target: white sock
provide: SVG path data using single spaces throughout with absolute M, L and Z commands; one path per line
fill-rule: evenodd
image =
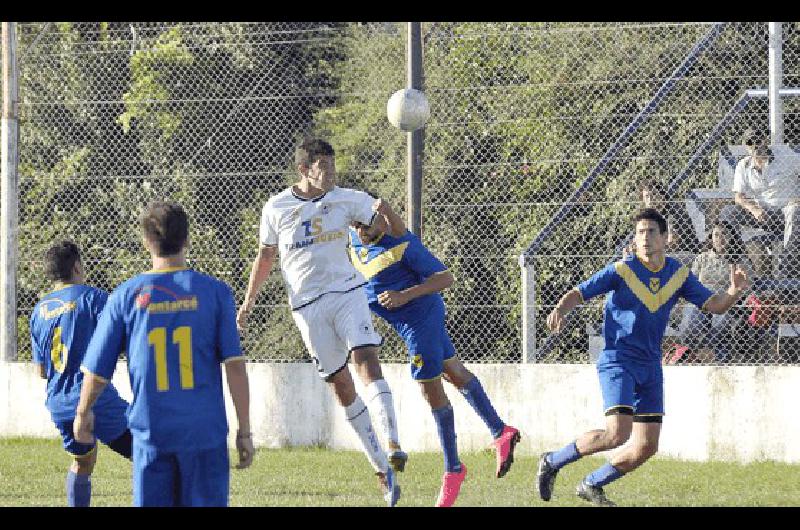
M 370 463 L 377 472 L 387 473 L 389 466 L 387 456 L 381 447 L 378 441 L 377 436 L 373 428 L 368 409 L 358 394 L 351 405 L 344 407 L 347 419 L 361 441 L 362 448 Z
M 399 446 L 399 439 L 398 430 L 394 407 L 392 394 L 388 384 L 384 379 L 379 379 L 369 384 L 366 388 L 366 397 L 368 405 L 371 411 L 377 415 L 378 422 L 386 440 L 391 443 Z

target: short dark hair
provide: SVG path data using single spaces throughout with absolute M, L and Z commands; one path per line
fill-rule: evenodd
M 640 220 L 648 220 L 655 221 L 658 225 L 660 233 L 663 234 L 667 232 L 667 221 L 656 209 L 650 208 L 645 208 L 640 210 L 633 216 L 632 221 L 635 226 Z
M 323 156 L 334 156 L 335 152 L 332 146 L 324 140 L 315 138 L 306 138 L 295 148 L 295 165 L 302 165 L 307 167 L 311 165 L 318 159 Z
M 45 256 L 44 265 L 46 277 L 52 281 L 68 281 L 72 278 L 72 274 L 75 263 L 80 259 L 80 252 L 79 248 L 74 242 L 67 240 L 63 240 L 54 244 L 46 251 Z
M 180 204 L 163 201 L 153 201 L 141 216 L 140 221 L 143 234 L 146 239 L 155 245 L 156 256 L 162 257 L 176 254 L 183 248 L 188 238 L 188 217 Z

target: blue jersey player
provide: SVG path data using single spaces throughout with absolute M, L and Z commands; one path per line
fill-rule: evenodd
M 748 284 L 747 275 L 737 266 L 731 266 L 730 283 L 727 292 L 715 294 L 699 282 L 692 272 L 678 261 L 664 255 L 668 234 L 666 221 L 657 210 L 646 208 L 634 215 L 636 253 L 609 265 L 564 295 L 546 320 L 549 329 L 556 333 L 562 329 L 566 315 L 581 302 L 606 293 L 603 327 L 605 346 L 598 359 L 597 366 L 606 417 L 606 429 L 587 432 L 560 450 L 543 454 L 539 462 L 537 477 L 538 494 L 542 500 L 550 500 L 556 475 L 562 467 L 584 456 L 619 447 L 630 439 L 630 443 L 612 456 L 610 461 L 584 478 L 577 488 L 577 496 L 596 505 L 614 505 L 604 494 L 603 487 L 639 466 L 656 453 L 664 414 L 661 342 L 668 322 L 670 311 L 680 296 L 706 311 L 716 314 L 725 313 L 737 300 Z
M 377 208 L 384 219 L 383 223 L 375 222 L 370 226 L 355 222 L 350 233 L 352 262 L 368 281 L 366 288 L 370 309 L 393 327 L 407 345 L 412 378 L 419 382 L 422 393 L 432 410 L 444 454 L 445 470 L 436 506 L 449 507 L 455 502 L 466 474 L 466 467 L 458 458 L 453 410 L 442 385 L 442 376 L 459 390 L 491 431 L 497 451 L 497 478 L 504 476 L 513 462 L 514 445 L 521 439 L 519 430 L 505 424 L 495 411 L 478 378 L 464 367 L 459 360 L 445 326 L 445 305 L 440 292 L 454 283 L 453 275 L 422 243 L 418 237 L 406 230 L 401 218 L 386 205 Z
M 97 430 L 97 420 L 91 415 L 91 406 L 114 372 L 119 354 L 126 350 L 133 398 L 127 415 L 133 439 L 133 500 L 135 506 L 227 506 L 229 491 L 229 460 L 226 440 L 228 429 L 223 392 L 221 363 L 225 364 L 227 380 L 239 425 L 236 439 L 240 469 L 249 466 L 254 454 L 249 425 L 249 385 L 236 324 L 235 304 L 230 288 L 223 282 L 187 268 L 185 254 L 188 235 L 188 221 L 184 210 L 177 204 L 155 201 L 141 218 L 145 245 L 152 256 L 153 270 L 136 276 L 120 285 L 110 296 L 82 364 L 86 376 L 77 410 L 74 428 L 79 441 L 92 440 L 92 424 Z
M 68 506 L 86 507 L 90 505 L 91 491 L 91 476 L 97 457 L 96 442 L 80 443 L 73 434 L 73 424 L 84 376 L 79 368 L 108 296 L 105 291 L 85 284 L 84 271 L 78 246 L 70 241 L 61 241 L 50 247 L 45 254 L 45 271 L 48 278 L 54 282 L 54 289 L 40 300 L 33 310 L 30 325 L 33 362 L 38 365 L 41 377 L 47 379 L 46 405 L 54 423 L 61 433 L 64 449 L 74 457 L 65 481 Z M 94 408 L 97 438 L 113 450 L 126 458 L 131 459 L 131 438 L 125 415 L 128 403 L 119 396 L 113 385 L 109 385 L 99 396 Z

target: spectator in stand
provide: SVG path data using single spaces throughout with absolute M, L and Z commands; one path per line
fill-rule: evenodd
M 681 326 L 684 345 L 689 347 L 692 355 L 687 355 L 688 359 L 705 362 L 710 361 L 724 362 L 730 358 L 733 341 L 732 330 L 741 314 L 736 308 L 721 315 L 715 315 L 702 311 L 694 306 L 688 306 L 688 311 L 684 316 L 684 325 Z M 740 244 L 733 226 L 727 223 L 719 221 L 713 226 L 707 249 L 697 256 L 692 265 L 692 271 L 702 283 L 716 293 L 728 288 L 731 267 L 739 265 L 750 278 L 752 274 L 752 265 Z
M 798 267 L 797 256 L 800 245 L 799 225 L 800 219 L 800 155 L 785 144 L 770 146 L 768 136 L 751 131 L 746 133 L 743 141 L 748 148 L 748 155 L 741 159 L 735 168 L 733 189 L 735 205 L 725 207 L 719 217 L 737 227 L 745 226 L 764 229 L 783 236 L 783 247 L 779 258 L 776 272 L 782 277 L 797 277 L 799 272 Z

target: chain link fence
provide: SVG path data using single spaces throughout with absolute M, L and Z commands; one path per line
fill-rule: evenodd
M 798 352 L 793 331 L 797 306 L 791 271 L 779 263 L 784 254 L 775 227 L 747 232 L 741 247 L 734 244 L 746 212 L 732 213 L 735 234 L 726 234 L 727 247 L 706 248 L 720 211 L 733 204 L 732 173 L 742 156 L 745 130 L 769 132 L 768 97 L 747 91 L 768 89 L 768 23 L 450 23 L 422 24 L 425 85 L 433 116 L 425 130 L 423 240 L 456 275 L 456 284 L 446 292 L 448 327 L 460 356 L 470 362 L 520 362 L 523 358 L 520 255 L 526 255 L 536 282 L 535 359 L 540 362 L 588 362 L 597 346 L 602 301 L 593 301 L 577 309 L 564 333 L 549 338 L 543 321 L 562 293 L 618 257 L 630 240 L 630 215 L 644 203 L 642 187 L 669 217 L 673 240 L 669 250 L 713 284 L 732 253 L 761 280 L 723 323 L 703 321 L 677 305 L 663 349 L 670 362 L 797 363 Z M 18 321 L 19 359 L 30 359 L 27 318 L 39 297 L 49 288 L 42 274 L 41 256 L 55 238 L 72 237 L 83 249 L 89 282 L 109 290 L 150 265 L 138 235 L 137 215 L 148 201 L 161 196 L 182 202 L 192 219 L 190 265 L 228 281 L 241 302 L 256 249 L 259 215 L 265 200 L 295 181 L 291 163 L 294 145 L 304 133 L 325 136 L 336 147 L 339 184 L 373 191 L 405 214 L 406 135 L 390 126 L 385 117 L 386 99 L 406 83 L 406 26 L 400 23 L 92 23 L 19 23 L 20 117 Z M 292 321 L 279 273 L 274 271 L 259 297 L 244 344 L 252 361 L 308 361 L 306 351 Z M 783 23 L 783 86 L 799 87 L 800 31 L 796 23 Z M 799 144 L 798 97 L 784 97 L 784 143 Z M 383 323 L 383 359 L 401 362 L 406 356 L 402 344 Z

